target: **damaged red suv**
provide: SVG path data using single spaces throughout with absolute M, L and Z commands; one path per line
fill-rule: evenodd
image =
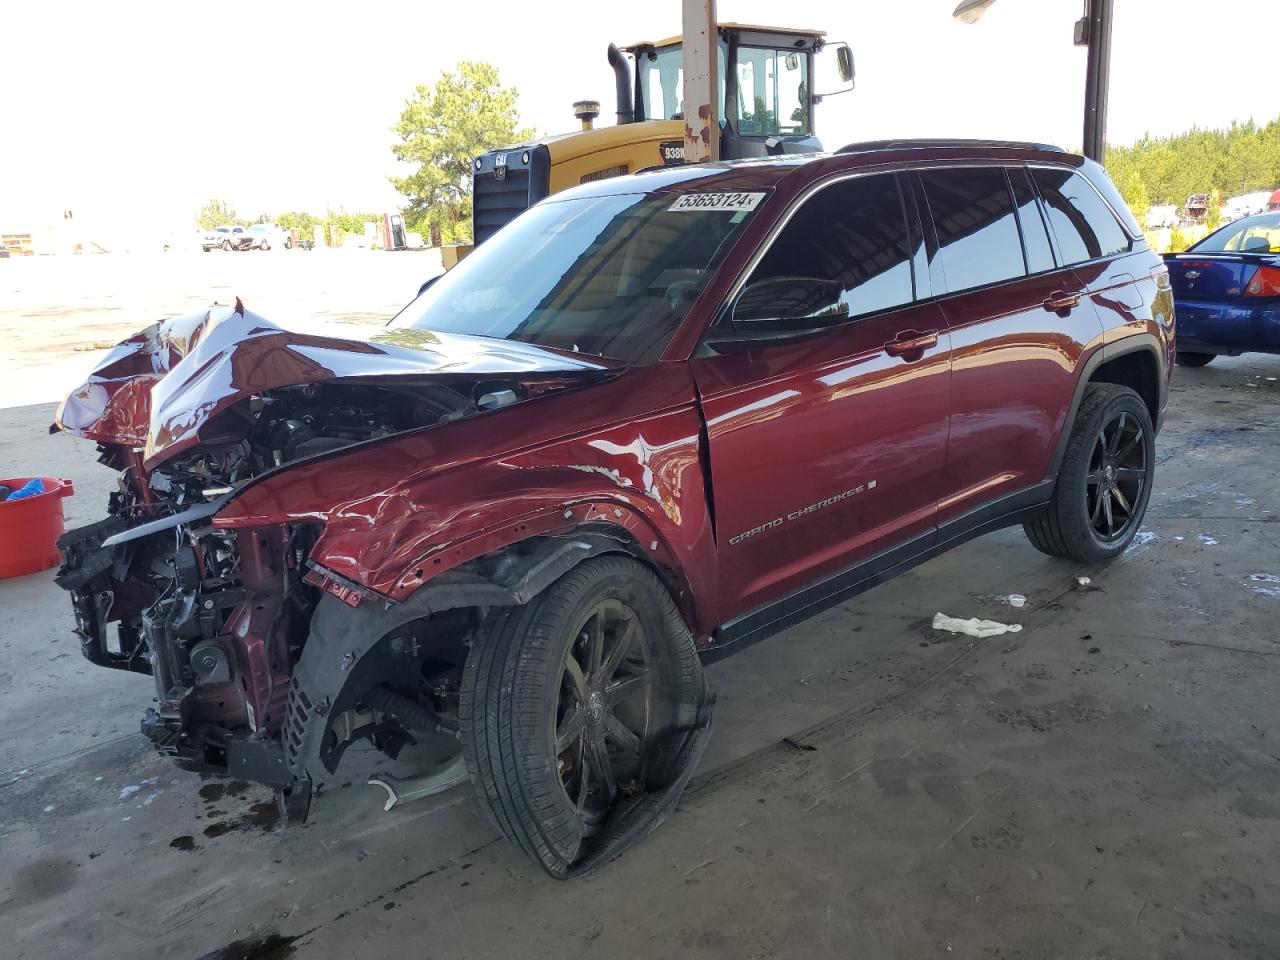
M 71 592 L 83 654 L 97 665 L 152 675 L 158 700 L 141 721 L 144 735 L 183 765 L 273 784 L 290 816 L 303 817 L 353 744 L 389 755 L 432 744 L 437 764 L 413 783 L 421 794 L 467 778 L 503 833 L 555 877 L 579 876 L 618 853 L 673 808 L 709 736 L 711 711 L 699 655 L 760 639 L 981 533 L 1020 523 L 1037 549 L 1089 563 L 1120 555 L 1138 530 L 1152 489 L 1154 436 L 1165 405 L 1173 352 L 1173 310 L 1166 272 L 1100 166 L 1052 148 L 1016 143 L 906 141 L 853 145 L 833 155 L 670 168 L 581 186 L 532 207 L 370 336 L 296 331 L 238 306 L 156 324 L 119 345 L 58 410 L 56 427 L 99 443 L 102 461 L 121 473 L 105 519 L 65 535 L 59 583 Z

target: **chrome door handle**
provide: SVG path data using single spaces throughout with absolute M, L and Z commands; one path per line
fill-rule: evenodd
M 1063 291 L 1053 291 L 1043 302 L 1044 309 L 1054 312 L 1062 312 L 1067 311 L 1079 305 L 1081 298 L 1079 294 L 1070 294 Z
M 938 342 L 938 331 L 928 331 L 921 333 L 914 331 L 908 331 L 901 334 L 893 340 L 885 344 L 884 349 L 891 356 L 902 357 L 912 354 L 922 354 L 924 350 L 936 346 Z

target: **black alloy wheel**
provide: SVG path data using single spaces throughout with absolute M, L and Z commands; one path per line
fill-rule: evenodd
M 1051 556 L 1088 564 L 1109 561 L 1125 552 L 1140 528 L 1151 493 L 1155 467 L 1154 429 L 1148 404 L 1132 389 L 1115 383 L 1090 383 L 1074 417 L 1049 500 L 1042 512 L 1022 525 L 1033 546 Z
M 1086 480 L 1087 509 L 1091 527 L 1102 542 L 1111 543 L 1126 536 L 1134 522 L 1140 519 L 1134 505 L 1142 503 L 1148 478 L 1147 447 L 1144 426 L 1126 412 L 1122 411 L 1098 431 Z
M 551 876 L 562 879 L 592 871 L 647 833 L 673 807 L 701 749 L 685 749 L 706 740 L 698 731 L 709 730 L 708 695 L 692 636 L 665 585 L 650 567 L 629 556 L 606 554 L 586 559 L 524 605 L 494 608 L 482 623 L 468 651 L 460 688 L 459 727 L 466 762 L 480 803 L 503 833 Z
M 559 698 L 554 708 L 554 750 L 562 788 L 581 821 L 584 835 L 592 835 L 598 822 L 621 794 L 637 794 L 643 785 L 645 746 L 651 735 L 656 707 L 656 679 L 650 643 L 636 613 L 620 599 L 605 599 L 589 611 L 576 633 L 576 639 L 566 653 Z

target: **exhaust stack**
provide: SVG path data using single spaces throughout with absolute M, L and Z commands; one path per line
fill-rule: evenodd
M 608 61 L 614 72 L 615 76 L 617 107 L 617 121 L 619 125 L 632 123 L 634 119 L 631 72 L 629 63 L 616 45 L 611 43 L 608 48 Z

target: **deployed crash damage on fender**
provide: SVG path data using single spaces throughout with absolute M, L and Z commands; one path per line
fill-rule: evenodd
M 98 442 L 101 462 L 121 473 L 105 519 L 67 533 L 59 543 L 65 559 L 56 581 L 71 593 L 83 654 L 95 665 L 153 675 L 157 702 L 142 719 L 142 729 L 160 751 L 192 769 L 220 771 L 292 790 L 307 758 L 286 758 L 283 739 L 291 681 L 325 590 L 354 607 L 365 596 L 334 575 L 308 568 L 309 551 L 323 528 L 323 515 L 243 530 L 218 529 L 214 515 L 255 480 L 347 448 L 492 411 L 535 395 L 606 375 L 609 368 L 525 345 L 407 330 L 380 330 L 367 339 L 290 332 L 237 306 L 156 324 L 120 344 L 59 407 L 54 428 Z M 393 753 L 410 729 L 448 729 L 448 719 L 421 720 L 433 705 L 412 705 L 389 686 L 373 697 L 397 723 L 365 710 L 369 735 Z M 404 667 L 416 664 L 425 638 L 407 629 L 402 641 L 388 646 Z M 328 713 L 320 703 L 307 705 L 316 716 Z
M 356 744 L 362 757 L 431 759 L 414 777 L 378 771 L 391 801 L 432 794 L 468 777 L 497 824 L 556 878 L 587 873 L 645 834 L 674 807 L 710 734 L 710 702 L 696 652 L 713 627 L 714 540 L 701 417 L 687 367 L 656 362 L 750 217 L 750 211 L 672 210 L 670 194 L 586 194 L 534 208 L 419 296 L 385 327 L 293 328 L 236 306 L 157 323 L 119 344 L 59 407 L 54 428 L 98 443 L 101 462 L 120 473 L 104 519 L 64 534 L 58 583 L 70 592 L 82 651 L 95 665 L 152 676 L 155 700 L 141 720 L 142 733 L 182 766 L 272 785 L 289 818 L 304 817 Z M 541 796 L 539 839 L 526 844 L 503 796 Z M 515 747 L 500 734 L 521 710 L 525 740 Z
M 367 741 L 393 759 L 407 743 L 434 736 L 454 743 L 455 756 L 410 785 L 409 795 L 428 795 L 466 778 L 457 742 L 458 685 L 467 647 L 489 607 L 524 603 L 576 562 L 619 545 L 606 535 L 542 537 L 498 558 L 485 558 L 399 603 L 314 562 L 310 553 L 327 524 L 365 483 L 345 465 L 334 470 L 347 478 L 329 494 L 316 490 L 314 479 L 334 455 L 495 412 L 538 396 L 569 390 L 614 376 L 614 365 L 514 342 L 402 329 L 379 329 L 367 338 L 291 332 L 237 305 L 156 324 L 121 343 L 59 407 L 53 428 L 98 442 L 101 462 L 121 473 L 104 519 L 64 534 L 59 543 L 64 559 L 56 581 L 71 594 L 82 653 L 95 665 L 153 676 L 156 704 L 146 709 L 140 728 L 158 750 L 189 770 L 225 774 L 274 786 L 286 814 L 301 819 L 352 743 Z M 285 521 L 220 526 L 219 513 L 233 513 L 238 497 L 265 479 L 289 489 L 288 471 L 304 463 L 309 469 L 309 497 L 327 505 L 296 510 Z M 379 494 L 383 482 L 370 473 L 367 494 Z M 382 512 L 394 523 L 393 497 L 385 497 Z M 398 469 L 412 476 L 415 463 L 398 460 Z

